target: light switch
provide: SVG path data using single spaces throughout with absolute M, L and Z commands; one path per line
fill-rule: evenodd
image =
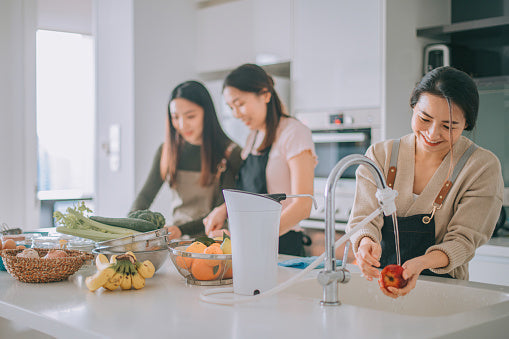
M 109 126 L 109 155 L 108 153 L 109 161 L 109 165 L 111 172 L 115 172 L 119 171 L 120 165 L 120 125 L 114 124 Z

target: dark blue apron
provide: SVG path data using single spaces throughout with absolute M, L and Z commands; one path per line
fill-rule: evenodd
M 264 154 L 256 155 L 251 154 L 257 136 L 255 136 L 249 155 L 244 161 L 239 171 L 237 179 L 237 187 L 240 189 L 248 192 L 264 194 L 268 193 L 266 179 L 266 168 L 269 156 L 270 147 L 262 153 Z M 292 230 L 279 237 L 279 253 L 284 254 L 300 256 L 304 256 L 305 254 L 304 244 L 309 245 L 311 240 L 301 232 Z
M 416 257 L 424 255 L 428 248 L 436 244 L 435 239 L 435 221 L 433 217 L 436 210 L 440 208 L 448 193 L 459 173 L 468 159 L 478 146 L 473 143 L 464 153 L 454 168 L 453 172 L 442 188 L 435 200 L 433 206 L 433 211 L 429 214 L 421 214 L 404 217 L 397 217 L 399 236 L 401 263 Z M 392 216 L 384 216 L 384 224 L 381 231 L 382 235 L 382 239 L 381 243 L 382 251 L 380 262 L 382 268 L 388 265 L 397 263 L 397 259 L 395 245 L 395 239 Z M 395 140 L 392 149 L 387 185 L 393 189 L 396 175 L 396 169 L 400 140 Z M 436 274 L 427 269 L 420 274 L 443 277 L 452 278 L 450 274 Z

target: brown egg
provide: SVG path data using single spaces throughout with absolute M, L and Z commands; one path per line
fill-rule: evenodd
M 42 258 L 45 259 L 51 259 L 67 257 L 68 256 L 66 252 L 62 250 L 51 250 Z
M 22 249 L 23 250 L 27 248 L 23 245 L 18 245 L 17 244 L 16 249 Z
M 3 244 L 3 248 L 6 249 L 16 249 L 16 245 L 15 241 L 11 239 L 7 239 Z

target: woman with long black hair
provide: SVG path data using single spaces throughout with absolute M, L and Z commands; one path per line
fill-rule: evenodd
M 225 79 L 223 87 L 223 96 L 227 104 L 232 110 L 234 116 L 242 121 L 250 130 L 242 155 L 244 162 L 240 170 L 237 185 L 240 190 L 259 193 L 313 194 L 314 168 L 316 164 L 316 157 L 310 129 L 296 119 L 288 115 L 275 89 L 273 79 L 262 67 L 252 64 L 244 64 L 231 72 Z M 279 230 L 279 253 L 305 256 L 303 243 L 308 239 L 298 227 L 298 223 L 309 216 L 312 203 L 310 199 L 290 199 L 282 202 L 282 211 Z M 227 216 L 226 206 L 221 206 L 205 219 L 206 231 L 210 232 L 221 228 Z
M 232 142 L 224 132 L 219 124 L 211 96 L 203 84 L 196 81 L 187 81 L 180 84 L 172 91 L 168 106 L 168 112 L 166 120 L 166 134 L 164 143 L 158 148 L 148 177 L 132 206 L 130 210 L 140 210 L 149 208 L 162 185 L 167 181 L 172 192 L 172 199 L 170 203 L 173 221 L 167 226 L 169 230 L 171 239 L 180 237 L 184 234 L 195 236 L 204 234 L 203 218 L 215 207 L 223 204 L 222 188 L 235 188 L 235 178 L 241 164 L 240 153 L 240 147 Z

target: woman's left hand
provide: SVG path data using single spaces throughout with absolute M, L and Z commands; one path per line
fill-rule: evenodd
M 205 229 L 205 234 L 209 234 L 213 231 L 222 229 L 223 225 L 227 218 L 227 213 L 226 206 L 227 205 L 223 204 L 213 209 L 203 220 L 203 222 Z
M 168 230 L 168 237 L 167 235 L 168 240 L 171 240 L 182 237 L 182 233 L 179 227 L 173 225 L 169 226 L 170 225 L 165 225 L 167 226 L 163 226 Z
M 445 267 L 449 265 L 449 259 L 447 255 L 440 250 L 434 250 L 424 255 L 408 260 L 401 266 L 405 269 L 402 273 L 403 278 L 407 280 L 407 284 L 404 288 L 400 289 L 389 287 L 385 290 L 379 280 L 380 288 L 384 294 L 392 298 L 396 298 L 400 296 L 404 296 L 414 289 L 416 285 L 418 277 L 424 269 L 439 268 Z
M 387 296 L 392 298 L 396 298 L 407 295 L 411 290 L 415 288 L 418 278 L 420 274 L 424 268 L 422 263 L 420 259 L 422 257 L 417 257 L 412 259 L 405 262 L 402 266 L 404 269 L 402 273 L 402 277 L 407 281 L 407 285 L 403 288 L 399 289 L 394 287 L 390 287 L 384 288 L 381 282 L 382 277 L 380 276 L 379 284 L 382 292 Z

